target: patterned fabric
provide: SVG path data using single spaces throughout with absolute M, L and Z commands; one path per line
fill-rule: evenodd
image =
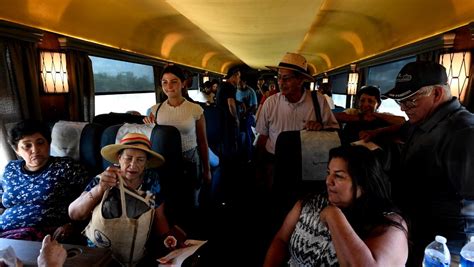
M 297 267 L 328 266 L 339 266 L 337 259 L 335 250 L 331 240 L 329 229 L 324 224 L 320 222 L 320 213 L 324 207 L 328 206 L 328 201 L 326 197 L 321 195 L 315 195 L 303 201 L 302 208 L 300 216 L 290 240 L 290 247 L 289 247 L 291 258 L 288 264 L 293 267 L 299 266 Z
M 31 227 L 27 227 L 23 228 L 20 228 L 9 230 L 4 231 L 0 233 L 0 238 L 23 240 L 36 241 L 43 240 L 46 235 L 48 234 L 53 235 L 54 231 L 58 228 L 56 227 L 47 227 L 42 229 Z
M 32 227 L 39 228 L 44 227 L 61 226 L 69 221 L 68 210 L 68 206 L 73 200 L 79 196 L 88 179 L 87 173 L 83 167 L 69 158 L 64 158 L 50 157 L 48 164 L 42 169 L 36 172 L 31 172 L 25 171 L 23 167 L 25 164 L 23 160 L 15 160 L 8 163 L 1 181 L 2 205 L 6 208 L 4 212 L 0 217 L 0 226 L 2 231 L 28 227 Z
M 144 175 L 143 182 L 140 188 L 141 191 L 148 191 L 154 195 L 154 205 L 151 205 L 155 208 L 157 208 L 163 203 L 163 199 L 161 195 L 161 188 L 158 174 L 155 170 L 151 169 L 147 169 L 144 171 Z M 100 180 L 99 176 L 95 176 L 90 182 L 87 186 L 84 191 L 88 192 L 89 191 L 98 184 Z

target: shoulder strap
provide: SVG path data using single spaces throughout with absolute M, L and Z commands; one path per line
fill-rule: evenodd
M 155 112 L 155 123 L 157 120 L 157 114 L 163 103 L 162 101 L 158 106 Z
M 319 102 L 317 96 L 317 91 L 311 91 L 311 94 L 313 102 L 315 112 L 317 121 L 322 125 L 323 123 L 321 113 Z

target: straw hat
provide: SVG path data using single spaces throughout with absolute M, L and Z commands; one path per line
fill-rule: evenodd
M 118 163 L 118 154 L 121 150 L 129 148 L 132 149 L 137 149 L 141 150 L 145 152 L 149 155 L 147 162 L 147 167 L 152 168 L 158 167 L 163 164 L 165 160 L 163 156 L 156 152 L 151 149 L 151 143 L 149 139 L 145 135 L 138 133 L 127 133 L 121 140 L 119 144 L 113 144 L 105 146 L 101 150 L 101 154 L 103 158 L 113 163 Z
M 281 61 L 278 66 L 265 66 L 268 68 L 275 71 L 278 71 L 278 69 L 286 69 L 296 71 L 302 74 L 311 81 L 315 79 L 309 74 L 308 69 L 307 60 L 301 55 L 295 53 L 291 53 L 287 52 Z

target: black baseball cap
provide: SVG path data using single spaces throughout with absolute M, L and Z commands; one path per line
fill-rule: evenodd
M 383 95 L 389 98 L 397 100 L 402 100 L 408 98 L 416 93 L 421 88 L 425 86 L 443 84 L 447 84 L 447 75 L 445 67 L 437 63 L 429 61 L 419 61 L 406 64 L 400 71 L 396 79 L 395 87 Z

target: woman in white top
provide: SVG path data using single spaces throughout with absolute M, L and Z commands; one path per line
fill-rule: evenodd
M 211 179 L 211 175 L 209 161 L 208 144 L 206 134 L 206 124 L 202 108 L 197 104 L 187 101 L 182 94 L 182 90 L 184 87 L 185 76 L 182 69 L 174 65 L 169 65 L 163 70 L 161 82 L 163 92 L 167 95 L 168 99 L 161 103 L 154 105 L 151 109 L 150 115 L 144 119 L 144 123 L 155 123 L 161 125 L 170 125 L 176 127 L 179 131 L 181 136 L 183 160 L 188 163 L 194 163 L 195 168 L 198 168 L 200 158 L 202 165 L 202 178 L 206 183 L 210 183 Z

